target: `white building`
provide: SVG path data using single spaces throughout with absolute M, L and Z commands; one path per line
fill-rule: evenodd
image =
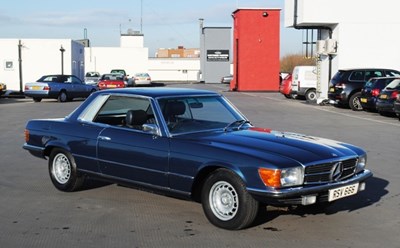
M 0 69 L 0 82 L 7 84 L 7 90 L 15 92 L 23 91 L 25 83 L 36 81 L 42 76 L 48 74 L 62 74 L 60 73 L 75 75 L 84 80 L 84 74 L 89 71 L 97 71 L 101 73 L 108 73 L 113 69 L 124 69 L 128 75 L 132 75 L 137 72 L 149 72 L 153 81 L 177 81 L 181 82 L 198 80 L 200 68 L 200 58 L 194 58 L 166 59 L 164 58 L 148 58 L 148 48 L 144 47 L 143 34 L 132 33 L 134 34 L 122 34 L 120 38 L 120 47 L 85 47 L 82 43 L 68 39 L 0 39 L 0 60 L 2 64 L 2 69 Z
M 200 63 L 200 58 L 150 58 L 148 62 L 149 67 L 148 72 L 150 74 L 153 81 L 171 81 L 188 82 L 199 81 Z
M 92 71 L 96 71 L 102 74 L 109 73 L 113 69 L 124 69 L 129 76 L 137 72 L 148 72 L 148 48 L 144 48 L 143 35 L 139 34 L 131 33 L 133 34 L 122 34 L 120 37 L 120 47 L 85 47 L 85 72 Z
M 5 83 L 8 90 L 17 91 L 23 91 L 24 83 L 35 81 L 45 74 L 61 74 L 63 69 L 64 74 L 72 74 L 82 78 L 84 74 L 84 48 L 81 43 L 68 39 L 0 39 L 0 60 L 2 64 L 2 68 L 0 71 L 0 82 Z
M 367 1 L 363 0 L 338 0 L 334 1 L 330 0 L 285 0 L 285 26 L 300 29 L 319 29 L 316 51 L 318 51 L 319 59 L 317 65 L 320 70 L 319 77 L 319 86 L 320 100 L 327 98 L 328 86 L 329 80 L 339 69 L 350 68 L 364 68 L 369 67 L 386 68 L 400 70 L 400 47 L 397 41 L 397 37 L 400 37 L 398 30 L 400 30 L 400 21 L 398 17 L 398 12 L 400 8 L 400 1 L 396 0 Z

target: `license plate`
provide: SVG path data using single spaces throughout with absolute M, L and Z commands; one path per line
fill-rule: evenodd
M 42 87 L 40 86 L 32 86 L 32 90 L 42 90 Z
M 367 103 L 367 99 L 366 98 L 362 98 L 359 100 L 363 103 Z
M 354 195 L 358 192 L 359 184 L 360 183 L 358 183 L 338 188 L 329 190 L 329 192 L 328 201 L 332 201 L 349 196 Z
M 118 86 L 114 85 L 108 85 L 109 88 L 116 88 Z
M 387 99 L 389 97 L 386 95 L 380 95 L 380 97 L 378 98 L 383 99 Z
M 329 89 L 329 92 L 335 92 L 335 87 L 334 89 L 333 87 Z

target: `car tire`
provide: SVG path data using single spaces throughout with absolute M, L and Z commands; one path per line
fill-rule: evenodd
M 315 90 L 313 89 L 311 89 L 307 91 L 305 95 L 307 102 L 314 103 L 317 101 L 317 95 Z
M 357 92 L 353 94 L 350 98 L 349 103 L 349 107 L 354 111 L 359 111 L 363 110 L 360 99 L 361 93 L 362 92 Z
M 259 206 L 259 202 L 254 199 L 248 192 L 242 179 L 232 171 L 225 169 L 219 169 L 215 171 L 206 179 L 202 189 L 201 196 L 203 210 L 208 220 L 213 224 L 218 227 L 230 230 L 239 230 L 247 227 L 253 223 L 258 213 Z
M 284 95 L 287 99 L 291 99 L 293 97 L 289 94 L 284 94 Z
M 48 167 L 51 180 L 53 184 L 58 190 L 66 192 L 70 192 L 78 190 L 82 186 L 84 181 L 84 177 L 80 175 L 77 170 L 76 164 L 72 156 L 69 152 L 62 150 L 64 149 L 54 148 L 51 153 L 49 159 Z
M 42 98 L 34 97 L 33 96 L 33 101 L 36 102 L 41 102 L 42 100 Z
M 64 90 L 60 92 L 57 99 L 59 103 L 60 102 L 66 102 L 68 101 L 68 97 L 66 92 Z

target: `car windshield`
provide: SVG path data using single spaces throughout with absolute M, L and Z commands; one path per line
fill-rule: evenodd
M 221 96 L 209 96 L 205 97 L 190 97 L 168 98 L 163 98 L 158 100 L 164 119 L 168 127 L 169 132 L 172 134 L 178 134 L 207 131 L 217 129 L 224 130 L 228 129 L 231 130 L 248 127 L 250 126 L 245 117 L 241 114 Z

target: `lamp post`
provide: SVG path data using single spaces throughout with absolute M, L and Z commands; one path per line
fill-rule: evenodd
M 65 50 L 61 44 L 61 48 L 59 49 L 61 53 L 61 74 L 64 75 L 64 54 Z

